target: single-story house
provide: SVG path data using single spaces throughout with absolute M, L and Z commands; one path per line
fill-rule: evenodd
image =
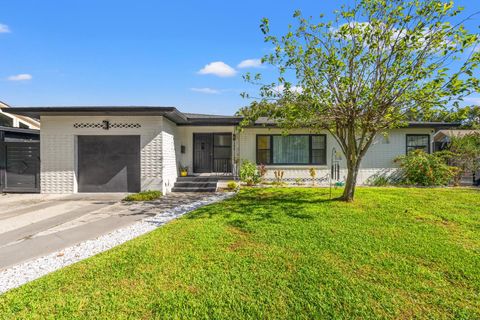
M 8 113 L 37 119 L 41 121 L 40 140 L 40 180 L 42 193 L 113 192 L 135 192 L 143 190 L 161 190 L 164 194 L 173 190 L 187 191 L 191 185 L 179 177 L 179 167 L 187 167 L 190 175 L 214 176 L 221 175 L 229 179 L 237 173 L 239 163 L 244 159 L 267 166 L 266 178 L 273 180 L 275 169 L 284 171 L 283 179 L 287 181 L 310 180 L 309 168 L 316 168 L 318 183 L 327 183 L 333 160 L 340 164 L 340 180 L 346 175 L 345 162 L 332 152 L 340 149 L 333 137 L 326 132 L 313 133 L 308 130 L 295 130 L 285 137 L 272 121 L 260 118 L 254 125 L 238 132 L 241 117 L 183 113 L 173 107 L 153 107 L 132 106 L 128 107 L 22 107 L 3 109 Z M 397 168 L 394 159 L 410 150 L 420 148 L 431 153 L 434 133 L 441 129 L 454 127 L 458 124 L 429 122 L 411 122 L 408 127 L 391 130 L 388 135 L 378 136 L 362 163 L 358 179 L 359 184 L 365 183 L 372 175 L 393 171 Z

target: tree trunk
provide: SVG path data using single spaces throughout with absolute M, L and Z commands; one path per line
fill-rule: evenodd
M 345 187 L 341 200 L 349 202 L 353 201 L 354 199 L 355 190 L 357 181 L 358 171 L 359 171 L 360 159 L 356 159 L 358 160 L 351 161 L 347 161 L 347 170 L 348 168 L 346 183 L 345 182 Z

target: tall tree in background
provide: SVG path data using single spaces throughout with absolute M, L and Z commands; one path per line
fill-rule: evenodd
M 478 89 L 479 83 L 473 72 L 480 60 L 480 52 L 474 49 L 478 41 L 478 35 L 467 32 L 459 18 L 462 8 L 455 8 L 453 3 L 436 0 L 363 0 L 350 7 L 344 6 L 334 12 L 335 20 L 327 22 L 321 14 L 318 22 L 303 17 L 299 11 L 294 13 L 296 27 L 291 26 L 285 35 L 278 37 L 271 33 L 269 20 L 264 18 L 260 27 L 265 36 L 265 41 L 275 46 L 274 52 L 265 56 L 263 62 L 274 66 L 279 72 L 278 81 L 268 84 L 262 83 L 262 75 L 245 75 L 246 80 L 260 85 L 260 95 L 247 107 L 240 109 L 239 114 L 245 117 L 243 124 L 247 125 L 262 115 L 275 120 L 287 132 L 293 128 L 308 128 L 314 131 L 328 130 L 336 140 L 345 156 L 348 171 L 342 200 L 353 201 L 358 171 L 362 160 L 377 135 L 389 129 L 405 126 L 408 117 L 420 112 L 424 115 L 446 106 Z M 244 97 L 255 99 L 244 92 Z M 452 71 L 451 66 L 458 66 Z

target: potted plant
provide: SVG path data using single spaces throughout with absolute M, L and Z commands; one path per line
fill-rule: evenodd
M 188 174 L 188 166 L 180 166 L 180 173 L 181 177 L 186 177 Z

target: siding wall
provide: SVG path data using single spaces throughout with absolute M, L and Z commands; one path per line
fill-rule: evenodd
M 429 134 L 432 142 L 433 133 L 433 129 L 422 129 L 404 128 L 391 130 L 386 137 L 382 136 L 377 137 L 361 164 L 361 167 L 358 178 L 358 183 L 363 184 L 373 175 L 380 174 L 384 174 L 388 175 L 396 171 L 399 166 L 392 161 L 398 156 L 405 154 L 406 150 L 406 134 Z M 328 183 L 328 178 L 330 171 L 332 150 L 334 146 L 339 153 L 342 151 L 333 136 L 324 131 L 327 136 L 327 165 L 323 166 L 315 165 L 299 165 L 291 166 L 269 165 L 266 178 L 274 180 L 274 170 L 284 170 L 284 180 L 294 181 L 297 177 L 306 181 L 310 180 L 309 169 L 313 167 L 317 170 L 317 182 L 322 183 Z M 240 159 L 245 159 L 256 162 L 256 134 L 281 134 L 281 129 L 257 128 L 246 128 L 239 136 L 239 149 Z M 340 170 L 340 176 L 342 181 L 346 178 L 347 170 Z M 299 134 L 303 133 L 306 134 L 312 133 L 305 130 L 296 130 L 289 132 Z M 341 168 L 347 168 L 344 157 L 342 154 Z
M 41 116 L 42 128 L 40 135 L 41 139 L 41 193 L 77 193 L 76 164 L 76 135 L 141 135 L 141 190 L 160 190 L 165 191 L 163 177 L 163 159 L 168 159 L 167 167 L 172 168 L 172 157 L 162 152 L 164 138 L 167 145 L 172 145 L 173 133 L 163 134 L 163 118 L 159 116 L 140 117 L 124 116 L 104 116 Z M 107 130 L 100 128 L 74 128 L 74 123 L 101 123 L 104 119 L 114 123 L 139 123 L 141 128 L 111 128 Z M 172 129 L 167 123 L 167 131 Z M 171 172 L 171 169 L 165 171 Z

